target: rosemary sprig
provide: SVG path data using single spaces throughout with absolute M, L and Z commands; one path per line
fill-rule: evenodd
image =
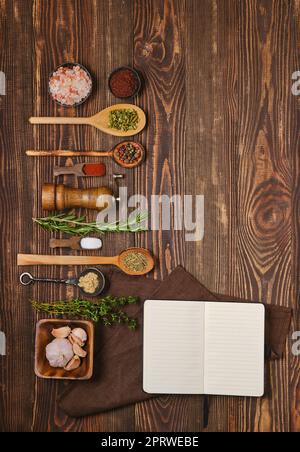
M 148 217 L 148 212 L 142 212 L 128 220 L 112 222 L 113 223 L 99 223 L 95 221 L 87 223 L 86 216 L 77 217 L 76 215 L 63 213 L 51 215 L 41 218 L 33 218 L 33 221 L 47 231 L 54 232 L 61 232 L 66 234 L 84 236 L 88 234 L 97 233 L 103 234 L 108 232 L 112 233 L 129 232 L 135 233 L 139 232 L 143 232 L 147 230 L 143 225 Z
M 137 322 L 135 319 L 131 318 L 120 308 L 138 302 L 140 298 L 131 296 L 127 297 L 118 297 L 108 296 L 93 302 L 87 300 L 75 299 L 68 301 L 57 301 L 52 303 L 35 301 L 34 299 L 31 303 L 34 309 L 38 312 L 44 312 L 58 316 L 69 315 L 79 317 L 97 322 L 101 321 L 106 326 L 112 326 L 120 324 L 126 325 L 131 330 L 135 330 L 137 326 Z

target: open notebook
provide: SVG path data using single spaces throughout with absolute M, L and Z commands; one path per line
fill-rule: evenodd
M 145 392 L 155 394 L 205 394 L 261 397 L 264 392 L 264 345 L 265 309 L 263 305 L 255 303 L 221 302 L 166 301 L 161 300 L 146 300 L 144 307 L 144 352 L 143 375 L 143 388 Z

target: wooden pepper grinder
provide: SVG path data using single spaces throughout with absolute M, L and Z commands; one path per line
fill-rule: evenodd
M 113 205 L 115 201 L 112 191 L 106 187 L 102 187 L 85 189 L 73 188 L 68 187 L 63 184 L 54 184 L 48 183 L 43 185 L 42 190 L 42 207 L 44 210 L 55 211 L 59 211 L 72 208 L 86 208 L 101 211 Z

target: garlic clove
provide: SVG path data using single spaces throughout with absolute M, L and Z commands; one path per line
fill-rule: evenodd
M 80 339 L 80 341 L 84 343 L 85 342 L 87 341 L 87 334 L 85 330 L 81 328 L 74 328 L 71 333 L 75 336 Z
M 52 329 L 51 333 L 52 335 L 53 336 L 57 338 L 67 338 L 71 332 L 71 328 L 66 326 L 67 327 L 56 328 L 58 329 Z
M 71 371 L 76 369 L 80 366 L 81 362 L 80 357 L 76 355 L 74 355 L 72 359 L 69 362 L 64 368 L 67 371 Z
M 87 356 L 87 352 L 77 344 L 75 342 L 73 345 L 73 350 L 75 355 L 77 355 L 82 358 L 85 358 Z
M 81 347 L 85 346 L 84 345 L 84 342 L 81 341 L 80 338 L 79 338 L 72 333 L 68 336 L 68 339 L 73 346 L 75 343 Z

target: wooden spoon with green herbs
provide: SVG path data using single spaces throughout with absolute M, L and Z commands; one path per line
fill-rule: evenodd
M 111 106 L 90 117 L 31 117 L 28 121 L 32 124 L 59 124 L 82 125 L 90 125 L 105 133 L 115 136 L 126 137 L 135 135 L 141 132 L 144 128 L 146 124 L 146 116 L 143 110 L 135 105 L 129 104 L 118 104 Z

